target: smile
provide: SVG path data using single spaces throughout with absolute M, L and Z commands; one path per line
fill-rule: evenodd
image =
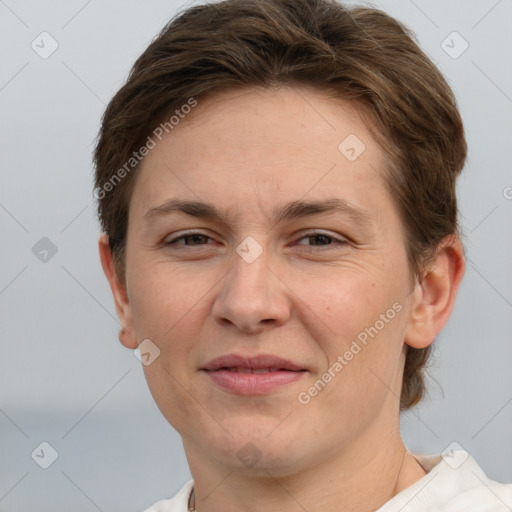
M 270 393 L 286 385 L 301 379 L 307 370 L 298 364 L 271 354 L 246 355 L 238 354 L 228 354 L 214 359 L 201 369 L 216 385 L 235 394 L 246 395 L 262 395 Z

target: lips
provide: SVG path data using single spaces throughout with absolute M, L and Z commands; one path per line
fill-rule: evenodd
M 290 361 L 271 354 L 265 354 L 251 355 L 230 354 L 218 357 L 212 360 L 202 369 L 208 371 L 214 371 L 222 369 L 232 371 L 237 371 L 240 373 L 264 373 L 258 370 L 279 371 L 277 370 L 292 371 L 301 371 L 306 369 Z
M 261 354 L 253 356 L 245 356 L 238 354 L 230 354 L 213 359 L 202 369 L 215 384 L 226 390 L 239 395 L 262 395 L 270 393 L 279 388 L 295 381 L 303 377 L 307 370 L 299 365 L 279 357 L 269 354 Z
M 259 374 L 266 373 L 275 372 L 280 370 L 281 369 L 276 367 L 272 368 L 258 368 L 238 367 L 231 367 L 227 368 L 222 368 L 228 371 L 240 373 L 252 373 Z

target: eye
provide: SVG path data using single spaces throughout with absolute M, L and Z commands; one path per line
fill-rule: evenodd
M 304 235 L 300 240 L 308 240 L 312 242 L 311 244 L 306 244 L 299 242 L 298 245 L 322 246 L 323 247 L 328 246 L 339 245 L 343 245 L 348 243 L 346 240 L 338 238 L 328 234 L 319 232 L 311 232 Z
M 207 245 L 207 243 L 201 243 L 212 239 L 208 236 L 199 232 L 189 232 L 173 239 L 164 241 L 165 245 L 185 245 L 190 246 L 203 245 Z
M 339 245 L 344 245 L 348 243 L 346 240 L 332 236 L 332 235 L 320 232 L 310 232 L 302 236 L 297 244 L 302 246 L 306 245 L 307 246 L 327 247 Z M 164 245 L 169 246 L 189 246 L 212 245 L 207 241 L 212 239 L 212 238 L 200 232 L 189 232 L 172 239 L 164 241 Z M 304 241 L 309 241 L 310 243 L 304 243 Z

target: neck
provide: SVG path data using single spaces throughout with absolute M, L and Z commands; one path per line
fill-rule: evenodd
M 337 512 L 344 511 L 372 512 L 379 508 L 397 494 L 424 476 L 426 472 L 406 449 L 399 435 L 395 435 L 387 439 L 382 439 L 377 443 L 369 443 L 367 437 L 363 436 L 348 449 L 333 453 L 330 458 L 300 471 L 277 477 L 272 470 L 261 470 L 252 474 L 243 473 L 219 467 L 214 463 L 195 457 L 186 449 L 194 482 L 194 507 L 199 512 L 257 510 L 289 512 L 307 511 L 312 512 Z

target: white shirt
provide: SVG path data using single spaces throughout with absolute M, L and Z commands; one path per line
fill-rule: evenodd
M 395 496 L 375 512 L 510 512 L 512 508 L 512 484 L 505 484 L 489 479 L 471 456 L 465 451 L 460 450 L 444 455 L 413 455 L 428 474 Z M 172 499 L 162 500 L 156 503 L 144 512 L 188 512 L 188 502 L 193 486 L 193 480 L 189 480 Z

